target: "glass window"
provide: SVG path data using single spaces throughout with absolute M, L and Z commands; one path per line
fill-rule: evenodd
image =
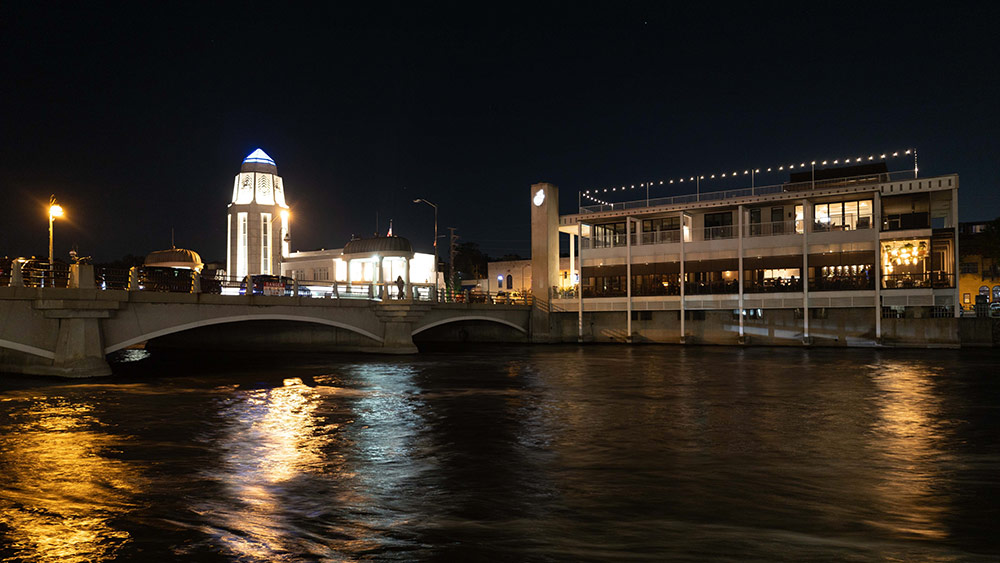
M 506 287 L 508 290 L 513 288 L 512 275 L 508 274 L 506 278 Z
M 801 235 L 804 231 L 804 214 L 802 205 L 796 205 L 794 210 L 795 216 L 795 232 Z
M 992 301 L 995 303 L 1000 302 L 1000 285 L 993 287 L 993 292 Z

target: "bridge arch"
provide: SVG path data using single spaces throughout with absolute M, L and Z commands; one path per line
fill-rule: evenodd
M 513 328 L 524 334 L 528 334 L 527 329 L 515 323 L 500 318 L 480 315 L 467 315 L 463 316 L 451 317 L 444 319 L 435 321 L 419 327 L 412 331 L 411 336 L 415 335 L 432 328 L 442 325 L 465 321 L 487 321 L 502 324 Z
M 12 341 L 3 339 L 0 339 L 0 348 L 2 348 L 37 356 L 51 360 L 55 358 L 55 352 L 33 346 L 27 345 Z
M 373 333 L 348 324 L 328 319 L 279 314 L 256 314 L 221 317 L 201 320 L 176 325 L 153 331 L 112 344 L 105 347 L 104 353 L 108 354 L 151 339 L 193 329 L 220 324 L 224 324 L 248 321 L 269 320 L 285 320 L 330 326 L 347 330 L 374 340 L 380 344 L 384 343 L 384 339 Z

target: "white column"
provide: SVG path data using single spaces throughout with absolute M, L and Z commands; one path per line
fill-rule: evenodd
M 679 273 L 680 291 L 680 340 L 683 344 L 685 340 L 685 249 L 686 227 L 687 215 L 682 213 L 680 217 L 680 225 L 681 229 L 680 234 L 680 269 Z
M 631 244 L 631 237 L 632 217 L 626 217 L 626 239 L 627 245 L 626 279 L 627 299 L 627 325 L 626 342 L 631 342 L 632 336 L 632 324 L 631 320 L 632 314 L 631 268 L 632 263 Z
M 738 292 L 739 324 L 739 336 L 741 340 L 744 336 L 744 273 L 743 262 L 744 254 L 743 241 L 744 235 L 743 231 L 744 227 L 744 208 L 742 204 L 738 208 Z
M 578 222 L 577 242 L 580 246 L 580 265 L 577 284 L 578 306 L 578 342 L 583 343 L 583 314 L 584 306 L 582 290 L 582 222 Z
M 813 216 L 813 211 L 807 199 L 802 199 L 801 203 L 803 207 L 802 260 L 802 273 L 801 277 L 802 281 L 803 297 L 803 339 L 806 343 L 809 338 L 809 294 L 808 290 L 809 286 L 808 261 L 808 234 L 812 228 Z
M 954 287 L 954 317 L 961 317 L 961 293 L 959 283 L 960 270 L 959 253 L 959 232 L 958 209 L 958 187 L 956 184 L 951 191 L 952 195 L 952 201 L 949 218 L 953 222 L 954 230 L 953 283 Z M 914 153 L 914 158 L 916 162 L 916 153 Z
M 881 260 L 882 249 L 881 248 L 880 235 L 882 223 L 881 214 L 881 187 L 874 194 L 872 214 L 873 212 L 872 223 L 873 235 L 875 246 L 875 255 L 873 272 L 875 287 L 874 305 L 875 313 L 875 343 L 881 343 L 881 320 L 882 316 L 881 297 L 881 279 L 882 275 Z
M 404 257 L 404 295 L 400 295 L 400 299 L 412 300 L 412 287 L 410 281 L 410 259 Z

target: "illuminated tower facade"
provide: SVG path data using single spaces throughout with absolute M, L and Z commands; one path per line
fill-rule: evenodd
M 232 200 L 228 207 L 227 228 L 227 273 L 240 279 L 247 275 L 264 274 L 280 275 L 280 260 L 288 255 L 290 240 L 288 204 L 286 204 L 282 180 L 277 174 L 276 163 L 264 151 L 258 148 L 245 158 L 235 179 Z

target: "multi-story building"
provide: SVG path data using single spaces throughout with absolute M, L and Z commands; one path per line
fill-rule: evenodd
M 726 343 L 746 342 L 784 344 L 808 342 L 867 346 L 882 341 L 953 344 L 958 335 L 953 323 L 907 323 L 900 319 L 931 319 L 961 315 L 956 280 L 958 249 L 958 175 L 918 178 L 914 170 L 890 173 L 883 162 L 876 164 L 793 174 L 785 184 L 618 203 L 603 202 L 580 206 L 578 213 L 558 217 L 558 230 L 570 236 L 571 277 L 579 273 L 579 291 L 557 291 L 555 278 L 536 282 L 535 293 L 548 289 L 556 319 L 551 326 L 556 339 Z M 554 185 L 533 185 L 533 250 L 538 238 L 551 238 L 544 201 L 558 196 Z

